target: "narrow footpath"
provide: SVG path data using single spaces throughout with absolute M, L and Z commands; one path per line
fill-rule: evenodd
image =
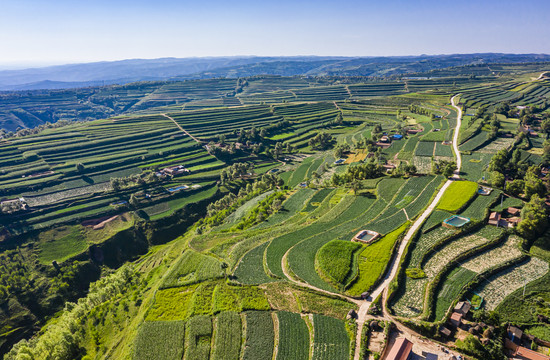
M 200 144 L 202 144 L 202 142 L 197 138 L 193 136 L 184 129 L 171 117 L 165 114 L 160 114 L 163 116 L 167 118 L 173 122 L 179 129 L 192 139 Z

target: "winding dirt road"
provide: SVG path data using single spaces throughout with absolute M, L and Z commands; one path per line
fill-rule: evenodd
M 462 118 L 462 110 L 459 106 L 455 104 L 456 98 L 461 94 L 457 94 L 451 98 L 451 103 L 453 107 L 457 110 L 457 124 L 454 132 L 453 141 L 453 149 L 455 153 L 456 159 L 457 169 L 455 172 L 457 178 L 460 174 L 461 164 L 462 162 L 461 155 L 458 148 L 459 140 L 459 131 L 461 126 Z
M 163 116 L 167 118 L 173 122 L 179 129 L 192 139 L 200 144 L 202 144 L 201 140 L 193 136 L 179 125 L 173 118 L 165 114 L 160 114 Z
M 360 350 L 362 329 L 368 317 L 367 313 L 373 301 L 380 295 L 388 289 L 390 283 L 396 275 L 399 268 L 399 264 L 409 242 L 420 228 L 424 222 L 434 210 L 447 189 L 453 181 L 449 179 L 444 184 L 439 190 L 432 202 L 416 220 L 407 232 L 400 245 L 396 255 L 393 257 L 388 270 L 384 276 L 383 280 L 376 289 L 372 291 L 368 301 L 364 301 L 360 300 L 340 294 L 320 289 L 316 287 L 293 278 L 288 269 L 286 260 L 288 251 L 284 255 L 281 263 L 284 274 L 288 280 L 300 286 L 309 288 L 319 292 L 339 297 L 347 300 L 360 306 L 357 321 L 356 347 L 354 356 L 354 360 L 360 360 Z M 458 179 L 459 177 L 462 160 L 458 147 L 458 140 L 462 117 L 462 109 L 455 104 L 458 94 L 452 97 L 451 102 L 452 106 L 457 110 L 457 122 L 453 138 L 453 147 L 455 154 L 457 166 L 453 179 Z M 421 336 L 413 331 L 397 323 L 399 329 L 421 342 L 429 345 L 438 346 L 429 340 L 421 338 Z M 384 318 L 392 319 L 384 308 Z
M 367 318 L 367 313 L 373 301 L 386 290 L 397 273 L 401 259 L 410 240 L 419 229 L 424 222 L 435 209 L 438 203 L 445 192 L 452 182 L 452 180 L 447 180 L 443 186 L 441 187 L 433 201 L 417 220 L 412 225 L 403 239 L 400 245 L 397 253 L 394 257 L 390 265 L 389 271 L 385 274 L 383 282 L 370 294 L 370 301 L 366 301 L 361 304 L 358 314 L 357 322 L 358 326 L 356 338 L 356 348 L 354 360 L 360 360 L 360 349 L 362 329 Z M 452 106 L 457 110 L 457 122 L 453 138 L 453 148 L 456 156 L 457 168 L 453 177 L 457 179 L 459 176 L 461 165 L 461 156 L 458 147 L 458 139 L 462 116 L 462 111 L 455 103 L 456 98 L 459 94 L 452 97 L 451 102 Z

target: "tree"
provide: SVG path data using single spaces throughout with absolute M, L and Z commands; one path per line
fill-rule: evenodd
M 443 160 L 440 160 L 442 161 L 432 163 L 432 172 L 435 174 L 441 174 L 446 177 L 451 177 L 457 169 L 456 163 Z
M 287 142 L 285 145 L 285 152 L 289 154 L 292 153 L 292 148 L 291 144 Z
M 492 186 L 500 188 L 503 188 L 505 184 L 505 176 L 501 173 L 497 171 L 493 171 L 492 173 L 491 171 L 491 182 Z
M 541 125 L 541 129 L 544 134 L 545 132 L 547 139 L 550 132 L 550 119 L 546 119 L 542 121 Z
M 358 195 L 358 191 L 362 189 L 363 187 L 363 185 L 361 181 L 356 180 L 351 183 L 351 188 L 353 189 L 355 197 L 356 196 Z
M 308 144 L 311 148 L 315 149 L 324 150 L 330 146 L 334 141 L 334 139 L 331 134 L 325 133 L 321 133 L 316 136 L 310 139 Z
M 339 113 L 336 118 L 335 121 L 336 124 L 338 125 L 342 125 L 343 121 L 343 117 L 341 113 Z
M 506 184 L 506 192 L 507 192 L 512 195 L 516 196 L 520 196 L 523 192 L 524 191 L 525 183 L 522 179 L 516 179 Z
M 542 158 L 543 162 L 545 165 L 550 164 L 550 141 L 546 140 L 545 140 L 543 144 L 543 153 Z
M 492 158 L 489 165 L 489 171 L 502 171 L 505 167 L 508 161 L 508 153 L 505 149 L 501 149 L 503 150 L 498 151 Z
M 77 163 L 76 166 L 76 168 L 77 172 L 81 173 L 85 170 L 85 166 L 81 163 Z
M 116 191 L 120 191 L 121 189 L 121 183 L 120 179 L 116 178 L 111 178 L 110 180 L 110 184 L 113 190 Z
M 140 203 L 135 194 L 132 194 L 130 197 L 129 201 L 130 205 L 136 208 L 138 207 Z
M 454 173 L 457 168 L 455 163 L 453 162 L 451 163 L 449 163 L 444 167 L 442 172 L 443 176 L 448 177 L 446 178 L 453 176 Z
M 278 158 L 282 155 L 283 151 L 283 146 L 281 142 L 277 142 L 274 149 L 273 156 L 276 160 Z
M 517 227 L 517 230 L 520 235 L 528 239 L 535 239 L 541 234 L 543 234 L 548 225 L 546 212 L 545 208 L 544 199 L 535 194 L 534 194 L 529 202 L 523 207 L 521 214 L 521 220 Z
M 526 198 L 530 199 L 534 195 L 536 194 L 541 197 L 545 195 L 546 191 L 546 187 L 544 185 L 543 181 L 539 178 L 540 170 L 537 166 L 530 166 L 525 176 L 525 187 L 524 189 Z

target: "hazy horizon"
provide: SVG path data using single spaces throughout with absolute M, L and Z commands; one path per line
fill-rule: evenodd
M 383 3 L 371 1 L 350 1 L 342 3 L 333 0 L 315 1 L 298 1 L 282 0 L 275 3 L 259 3 L 247 0 L 228 3 L 218 0 L 211 0 L 198 3 L 172 0 L 160 0 L 153 3 L 145 0 L 100 0 L 85 4 L 61 0 L 49 4 L 35 0 L 23 0 L 4 4 L 0 17 L 0 39 L 3 49 L 1 68 L 20 68 L 141 58 L 140 59 L 236 56 L 296 56 L 303 54 L 314 56 L 399 56 L 428 54 L 509 53 L 550 53 L 550 44 L 546 40 L 550 35 L 550 30 L 546 18 L 550 5 L 546 0 L 535 0 L 523 2 L 489 0 L 484 2 L 464 1 L 458 7 L 451 1 L 420 0 L 415 2 L 396 0 Z
M 110 60 L 78 61 L 68 62 L 2 62 L 0 59 L 0 71 L 9 70 L 20 70 L 35 69 L 68 65 L 74 65 L 107 62 L 114 62 L 139 60 L 179 59 L 197 59 L 220 58 L 226 58 L 265 57 L 284 57 L 288 58 L 299 57 L 336 57 L 358 58 L 381 57 L 406 57 L 429 56 L 441 56 L 464 55 L 484 54 L 480 52 L 473 53 L 445 53 L 423 54 L 392 55 L 360 56 L 344 56 L 336 54 L 334 55 L 230 55 L 175 57 L 171 56 L 151 58 L 125 58 Z M 515 55 L 546 55 L 550 56 L 550 52 L 548 53 L 502 53 L 500 54 Z

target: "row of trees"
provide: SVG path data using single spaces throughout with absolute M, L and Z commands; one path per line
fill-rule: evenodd
M 41 335 L 27 340 L 23 340 L 16 344 L 4 358 L 6 360 L 36 360 L 41 359 L 70 360 L 78 358 L 78 354 L 84 340 L 84 331 L 82 323 L 93 309 L 123 293 L 137 282 L 139 276 L 128 266 L 124 266 L 114 273 L 90 285 L 89 294 L 75 303 L 67 302 L 61 316 L 53 323 L 43 329 Z
M 284 185 L 284 181 L 274 174 L 264 174 L 253 182 L 240 187 L 238 193 L 229 193 L 217 201 L 208 205 L 207 210 L 207 217 L 199 220 L 196 228 L 198 233 L 202 233 L 207 228 L 221 224 L 226 217 L 247 201 L 264 192 Z
M 409 110 L 411 113 L 415 113 L 421 115 L 428 116 L 433 120 L 436 118 L 434 113 L 430 110 L 429 109 L 416 105 L 412 104 L 410 105 L 409 106 Z
M 268 218 L 268 217 L 277 212 L 282 208 L 282 203 L 285 197 L 283 192 L 277 192 L 272 194 L 262 201 L 256 205 L 248 215 L 234 227 L 239 230 L 243 230 L 251 227 L 262 222 Z
M 254 163 L 237 163 L 233 164 L 227 168 L 223 169 L 220 174 L 220 180 L 221 184 L 225 184 L 227 182 L 235 180 L 243 176 L 243 175 L 252 174 L 254 170 Z
M 441 160 L 437 162 L 432 162 L 432 173 L 442 175 L 448 178 L 449 177 L 453 176 L 454 172 L 458 169 L 457 168 L 456 162 L 452 161 Z
M 331 181 L 333 185 L 337 186 L 342 185 L 353 182 L 357 180 L 371 179 L 379 177 L 383 175 L 383 167 L 379 165 L 372 162 L 362 164 L 348 167 L 345 173 L 341 174 L 335 173 L 332 176 Z
M 334 137 L 332 135 L 323 132 L 310 139 L 308 144 L 312 149 L 321 150 L 325 150 L 331 146 L 332 146 L 335 141 Z
M 119 191 L 126 188 L 137 186 L 144 186 L 148 184 L 152 184 L 156 183 L 160 181 L 159 177 L 154 172 L 149 170 L 150 171 L 146 171 L 126 177 L 116 178 L 111 178 L 110 181 L 111 188 L 116 191 Z
M 55 122 L 47 122 L 43 124 L 37 126 L 33 128 L 26 128 L 18 127 L 15 132 L 7 131 L 3 129 L 0 129 L 0 138 L 6 138 L 21 137 L 30 135 L 34 135 L 38 134 L 47 129 L 59 128 L 84 122 L 82 121 L 78 121 L 60 120 Z

